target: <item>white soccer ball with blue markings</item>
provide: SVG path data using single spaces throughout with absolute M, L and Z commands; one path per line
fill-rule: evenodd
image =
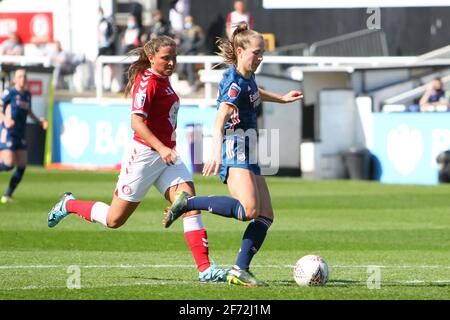
M 296 263 L 293 270 L 293 275 L 295 280 L 298 285 L 303 286 L 311 286 L 324 285 L 328 280 L 328 266 L 325 260 L 319 256 L 315 255 L 306 255 L 299 259 Z

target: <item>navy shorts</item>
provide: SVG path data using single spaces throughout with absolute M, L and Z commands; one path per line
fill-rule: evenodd
M 256 148 L 251 148 L 257 144 L 251 144 L 248 140 L 244 142 L 236 137 L 232 138 L 233 139 L 224 140 L 222 148 L 222 165 L 220 169 L 219 174 L 221 180 L 225 185 L 227 182 L 230 167 L 234 167 L 246 169 L 252 171 L 256 175 L 261 175 L 261 171 L 260 167 L 257 162 L 256 153 Z M 239 140 L 242 143 L 238 143 Z
M 11 151 L 27 149 L 26 140 L 13 134 L 13 132 L 14 131 L 3 128 L 0 131 L 0 150 L 11 150 Z

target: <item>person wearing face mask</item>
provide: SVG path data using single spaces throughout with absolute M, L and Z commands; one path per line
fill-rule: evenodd
M 127 26 L 123 34 L 121 42 L 122 43 L 123 53 L 129 52 L 130 51 L 140 46 L 140 36 L 141 31 L 138 25 L 137 20 L 135 16 L 130 14 L 127 21 Z
M 103 8 L 99 6 L 98 11 L 98 23 L 97 34 L 98 52 L 98 56 L 109 55 L 116 55 L 116 47 L 115 42 L 117 34 L 117 31 L 112 22 L 110 18 L 105 17 Z M 104 78 L 104 89 L 108 91 L 111 87 L 112 80 L 115 76 L 115 68 L 110 64 L 106 64 L 101 72 L 107 74 Z
M 196 55 L 200 53 L 205 39 L 203 31 L 201 27 L 195 24 L 192 16 L 186 16 L 184 20 L 184 28 L 181 35 L 180 50 L 181 55 Z M 189 63 L 191 64 L 180 64 L 180 73 L 186 76 L 189 84 L 189 93 L 194 93 L 197 89 L 197 83 L 195 71 L 195 64 Z
M 142 44 L 140 40 L 142 35 L 141 33 L 141 29 L 138 25 L 138 22 L 136 16 L 129 14 L 128 16 L 126 30 L 122 33 L 121 40 L 121 54 L 124 55 L 133 50 L 137 48 Z M 125 90 L 125 85 L 128 81 L 127 75 L 124 71 L 124 65 L 117 65 L 118 70 L 118 74 L 122 75 L 120 88 L 120 92 Z

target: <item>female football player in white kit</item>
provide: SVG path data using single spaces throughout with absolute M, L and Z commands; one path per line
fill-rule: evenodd
M 76 200 L 72 193 L 66 192 L 48 214 L 48 227 L 54 227 L 68 214 L 76 214 L 91 222 L 98 222 L 109 228 L 117 228 L 123 225 L 139 205 L 153 184 L 170 202 L 174 201 L 176 192 L 185 192 L 194 195 L 195 191 L 192 177 L 185 165 L 178 157 L 175 150 L 175 134 L 179 104 L 179 99 L 170 84 L 168 77 L 174 72 L 176 64 L 176 43 L 170 37 L 162 36 L 147 42 L 144 46 L 131 51 L 129 55 L 139 55 L 138 60 L 132 63 L 128 71 L 129 81 L 125 92 L 132 93 L 131 127 L 135 134 L 122 160 L 121 170 L 112 201 L 110 205 L 101 202 Z M 210 263 L 208 255 L 207 235 L 202 223 L 201 211 L 194 210 L 184 214 L 184 236 L 199 269 L 199 281 L 226 281 L 226 271 Z

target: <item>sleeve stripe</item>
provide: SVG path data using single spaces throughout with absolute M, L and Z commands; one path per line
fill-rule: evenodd
M 145 112 L 141 110 L 135 110 L 130 113 L 132 114 L 141 114 L 145 116 L 147 119 L 148 115 L 146 112 Z

